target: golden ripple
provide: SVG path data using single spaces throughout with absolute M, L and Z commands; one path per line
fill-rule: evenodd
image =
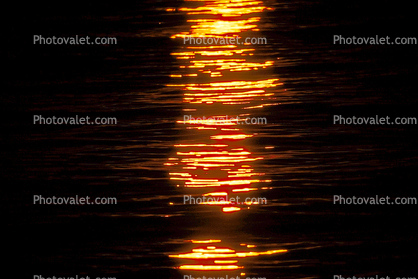
M 245 268 L 242 266 L 237 265 L 241 259 L 249 257 L 255 257 L 263 255 L 269 255 L 289 252 L 285 249 L 281 249 L 264 251 L 239 251 L 226 247 L 221 247 L 213 245 L 208 246 L 204 246 L 192 249 L 192 252 L 168 255 L 170 258 L 174 258 L 188 260 L 200 261 L 200 263 L 194 264 L 182 264 L 176 268 L 178 269 L 193 270 L 232 270 Z M 220 243 L 220 240 L 213 241 L 211 240 L 204 240 L 200 241 L 196 240 L 191 240 L 192 243 L 200 244 L 205 243 Z M 257 245 L 244 245 L 246 249 L 255 248 Z

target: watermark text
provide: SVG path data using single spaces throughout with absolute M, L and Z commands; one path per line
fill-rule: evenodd
M 333 204 L 348 205 L 417 205 L 417 197 L 397 197 L 393 200 L 388 196 L 384 197 L 380 197 L 377 195 L 373 197 L 358 197 L 354 196 L 348 197 L 344 197 L 341 195 L 333 195 Z
M 33 124 L 48 125 L 116 125 L 118 120 L 114 117 L 97 117 L 91 120 L 89 116 L 81 117 L 77 115 L 73 117 L 58 117 L 54 116 L 50 117 L 44 117 L 41 115 L 33 115 Z
M 377 36 L 379 35 L 368 37 L 358 37 L 356 36 L 344 37 L 341 35 L 333 35 L 333 44 L 348 45 L 352 45 L 350 44 L 357 45 L 417 45 L 417 37 L 396 37 L 393 41 L 390 36 Z
M 45 37 L 41 35 L 33 35 L 33 44 L 44 45 L 117 45 L 117 38 L 113 37 L 98 37 L 92 38 L 89 36 L 81 36 L 77 35 L 73 37 L 58 37 L 54 36 L 50 37 Z
M 33 195 L 33 204 L 44 205 L 102 205 L 117 204 L 117 197 L 97 197 L 92 200 L 90 196 L 80 197 L 77 195 L 74 197 L 58 197 L 54 196 L 50 197 L 44 197 L 41 195 Z

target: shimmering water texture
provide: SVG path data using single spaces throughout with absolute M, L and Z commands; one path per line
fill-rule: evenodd
M 261 172 L 257 170 L 257 162 L 264 159 L 252 152 L 252 138 L 258 135 L 247 125 L 240 125 L 235 117 L 245 118 L 257 115 L 254 111 L 261 110 L 266 106 L 276 105 L 273 89 L 282 85 L 277 78 L 265 78 L 271 76 L 269 68 L 274 64 L 273 60 L 263 60 L 257 56 L 256 45 L 245 44 L 191 45 L 187 43 L 181 45 L 180 49 L 170 54 L 181 61 L 178 71 L 172 75 L 172 82 L 166 86 L 180 88 L 183 92 L 183 114 L 198 119 L 211 119 L 195 122 L 184 117 L 176 122 L 183 127 L 182 132 L 188 139 L 175 144 L 176 153 L 166 164 L 170 169 L 171 180 L 176 182 L 177 187 L 194 188 L 185 190 L 185 194 L 200 195 L 207 197 L 217 197 L 216 201 L 200 203 L 211 206 L 220 206 L 224 213 L 231 213 L 250 208 L 259 202 L 238 202 L 228 200 L 228 195 L 242 196 L 242 201 L 254 192 L 260 195 L 260 190 L 268 190 L 267 183 L 271 181 Z M 259 1 L 186 1 L 187 6 L 178 10 L 187 14 L 187 20 L 190 24 L 190 30 L 174 34 L 171 38 L 184 42 L 186 37 L 210 38 L 253 37 L 261 36 L 257 25 L 264 10 L 268 9 Z
M 194 206 L 218 206 L 224 214 L 232 214 L 258 206 L 259 202 L 254 200 L 249 201 L 249 197 L 262 196 L 265 191 L 269 190 L 269 180 L 263 172 L 259 171 L 257 165 L 263 158 L 252 151 L 257 133 L 248 125 L 241 125 L 235 117 L 246 118 L 260 116 L 264 107 L 277 105 L 274 90 L 282 86 L 278 78 L 273 78 L 269 68 L 274 64 L 274 60 L 264 60 L 258 56 L 256 46 L 249 44 L 192 45 L 187 43 L 181 45 L 180 49 L 170 54 L 180 61 L 178 71 L 172 74 L 172 82 L 167 87 L 178 87 L 183 93 L 183 114 L 196 119 L 207 119 L 196 122 L 185 117 L 176 121 L 181 128 L 182 140 L 174 145 L 175 152 L 165 165 L 169 168 L 171 179 L 177 187 L 184 189 L 184 194 L 199 197 L 213 198 Z M 170 38 L 184 42 L 189 38 L 208 38 L 255 37 L 260 36 L 257 24 L 263 11 L 267 9 L 260 1 L 187 1 L 187 6 L 178 10 L 187 14 L 187 20 L 190 24 L 190 30 L 175 34 Z M 281 253 L 286 253 L 286 249 L 259 251 L 252 250 L 256 245 L 243 245 L 240 250 L 221 245 L 221 240 L 190 240 L 198 246 L 188 251 L 169 256 L 180 261 L 177 269 L 192 271 L 225 271 L 240 270 L 245 267 L 240 261 L 244 258 Z

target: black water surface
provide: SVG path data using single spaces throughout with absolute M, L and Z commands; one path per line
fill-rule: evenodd
M 263 13 L 259 28 L 270 43 L 258 46 L 260 56 L 279 58 L 271 78 L 279 78 L 287 93 L 275 93 L 280 105 L 265 108 L 262 113 L 269 121 L 268 125 L 255 127 L 256 154 L 265 158 L 258 167 L 271 179 L 272 189 L 265 194 L 270 203 L 252 212 L 223 216 L 214 236 L 205 229 L 205 224 L 220 222 L 214 211 L 185 205 L 167 206 L 168 202 L 181 200 L 182 192 L 169 183 L 168 169 L 164 166 L 176 140 L 181 139 L 181 128 L 174 124 L 182 114 L 182 93 L 177 88 L 165 87 L 179 63 L 170 55 L 179 45 L 169 37 L 188 28 L 184 14 L 165 10 L 185 4 L 181 1 L 150 1 L 102 4 L 66 2 L 18 4 L 6 11 L 8 20 L 5 42 L 7 48 L 6 89 L 1 93 L 2 125 L 2 204 L 6 205 L 6 241 L 14 249 L 6 254 L 16 263 L 15 278 L 31 278 L 35 275 L 52 276 L 99 275 L 119 278 L 182 278 L 169 254 L 184 252 L 183 241 L 199 235 L 211 237 L 226 236 L 225 241 L 240 243 L 238 236 L 263 248 L 279 246 L 289 250 L 285 255 L 255 258 L 247 263 L 249 274 L 269 278 L 332 278 L 336 273 L 348 277 L 355 275 L 408 276 L 416 277 L 417 247 L 417 205 L 381 206 L 332 205 L 333 195 L 366 196 L 417 197 L 416 173 L 418 164 L 417 125 L 387 126 L 355 125 L 333 125 L 333 115 L 417 117 L 417 45 L 359 46 L 333 44 L 333 35 L 354 36 L 417 36 L 413 2 L 384 0 L 379 2 L 318 0 L 314 1 L 265 1 L 265 5 L 275 9 Z M 116 117 L 119 125 L 99 126 L 32 125 L 34 114 L 64 116 L 83 115 Z M 111 46 L 57 46 L 33 45 L 34 34 L 46 36 L 116 36 L 119 44 Z M 118 197 L 118 205 L 94 206 L 74 206 L 32 205 L 33 195 L 66 196 Z

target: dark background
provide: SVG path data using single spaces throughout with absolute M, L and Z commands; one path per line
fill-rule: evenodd
M 171 267 L 176 265 L 166 256 L 179 248 L 174 240 L 191 237 L 193 228 L 205 221 L 193 208 L 174 208 L 174 218 L 159 218 L 157 214 L 166 214 L 166 200 L 135 202 L 134 197 L 179 194 L 166 182 L 168 174 L 162 165 L 179 134 L 173 122 L 181 115 L 181 93 L 164 88 L 178 64 L 169 54 L 178 46 L 168 37 L 187 24 L 182 13 L 167 13 L 164 8 L 182 6 L 182 1 L 143 1 L 124 3 L 57 2 L 53 3 L 15 3 L 5 11 L 6 89 L 1 92 L 2 128 L 2 203 L 5 207 L 5 245 L 13 248 L 5 254 L 15 266 L 10 264 L 15 278 L 32 278 L 34 274 L 70 276 L 77 274 L 113 276 L 119 278 L 181 278 Z M 264 164 L 275 184 L 289 186 L 270 193 L 268 199 L 278 201 L 260 214 L 247 214 L 242 221 L 248 234 L 260 236 L 262 242 L 277 241 L 293 252 L 278 258 L 265 269 L 256 266 L 253 272 L 268 278 L 332 278 L 333 274 L 351 275 L 416 276 L 417 256 L 416 205 L 392 206 L 336 206 L 328 201 L 334 194 L 364 196 L 416 196 L 417 147 L 417 126 L 332 126 L 333 114 L 367 116 L 381 115 L 417 117 L 417 45 L 361 46 L 332 44 L 334 34 L 345 36 L 366 36 L 417 37 L 415 7 L 408 1 L 323 1 L 264 2 L 275 9 L 264 14 L 260 29 L 271 44 L 260 47 L 265 55 L 278 55 L 282 62 L 273 68 L 291 96 L 283 100 L 280 108 L 267 108 L 265 114 L 274 122 L 258 140 L 260 145 L 280 146 L 274 152 L 294 152 L 290 160 L 272 156 Z M 94 128 L 32 125 L 33 114 L 71 116 L 75 114 L 118 117 L 118 125 Z M 62 206 L 33 206 L 33 194 L 64 196 L 118 196 L 118 205 L 82 207 Z M 119 44 L 111 46 L 32 45 L 34 34 L 45 36 L 116 36 Z M 284 171 L 284 166 L 313 167 L 313 172 Z M 283 138 L 274 136 L 299 134 L 298 138 Z M 128 168 L 125 164 L 140 164 L 141 169 Z

